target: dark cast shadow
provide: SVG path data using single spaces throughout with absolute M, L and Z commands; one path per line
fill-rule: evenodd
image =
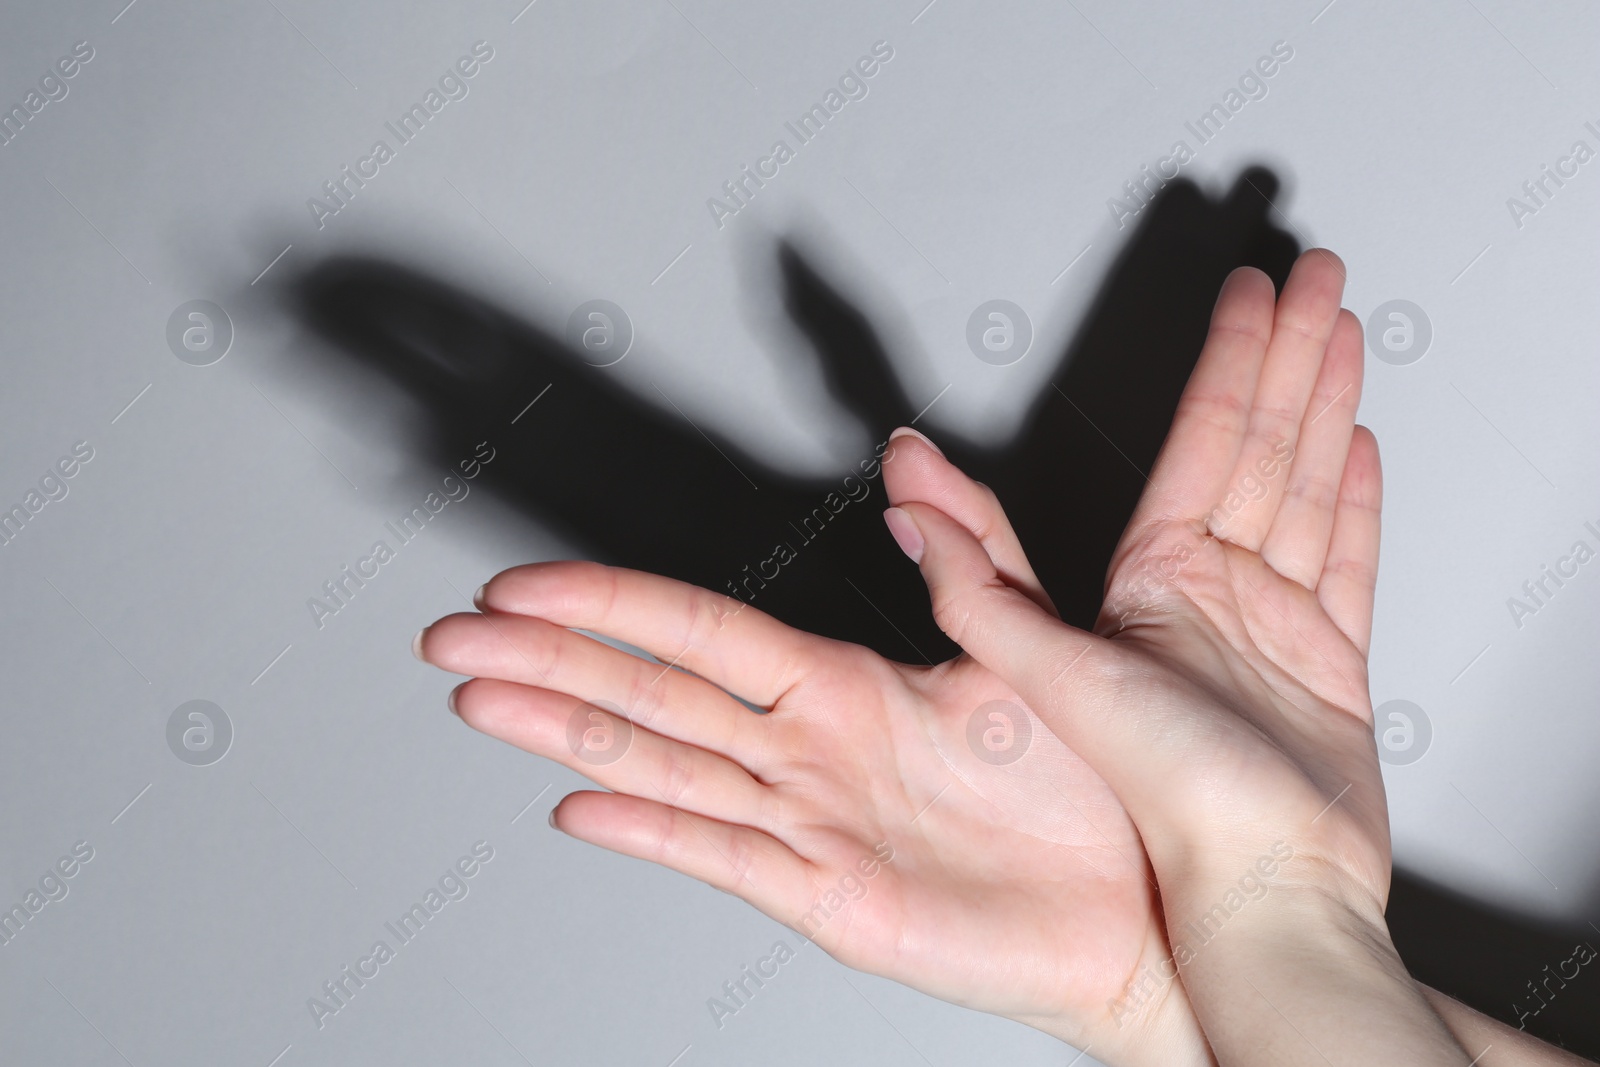
M 898 661 L 937 664 L 957 651 L 932 622 L 922 577 L 899 553 L 883 527 L 881 485 L 873 468 L 850 467 L 831 477 L 801 477 L 770 467 L 724 436 L 691 425 L 666 395 L 642 398 L 621 387 L 553 325 L 534 323 L 411 266 L 376 258 L 342 257 L 324 261 L 292 281 L 293 304 L 312 331 L 357 362 L 398 384 L 429 412 L 430 428 L 408 444 L 420 460 L 448 467 L 490 436 L 498 455 L 480 478 L 485 488 L 606 562 L 654 572 L 734 595 L 801 629 L 862 644 Z M 1064 620 L 1089 627 L 1098 612 L 1108 559 L 1142 490 L 1203 340 L 1218 289 L 1229 271 L 1244 264 L 1259 267 L 1281 288 L 1300 244 L 1271 221 L 1280 180 L 1265 168 L 1250 168 L 1219 198 L 1187 180 L 1172 181 L 1146 208 L 1043 390 L 1008 443 L 990 448 L 941 432 L 938 443 L 957 465 L 996 490 Z M 1460 898 L 1397 871 L 1389 912 L 1394 938 L 1418 978 L 1496 1017 L 1588 1056 L 1600 1055 L 1594 995 L 1565 989 L 1537 1014 L 1528 988 L 1569 957 L 1582 930 L 1551 930 Z M 784 308 L 814 354 L 831 396 L 879 441 L 917 414 L 882 340 L 863 311 L 816 267 L 801 243 L 790 239 L 777 247 Z M 537 396 L 537 416 L 512 420 Z
M 928 616 L 925 586 L 884 533 L 876 468 L 857 465 L 826 478 L 803 478 L 769 467 L 726 438 L 691 425 L 666 395 L 641 397 L 617 385 L 555 329 L 520 318 L 444 281 L 390 261 L 344 257 L 325 261 L 294 281 L 294 301 L 315 333 L 404 388 L 427 409 L 433 426 L 411 445 L 420 460 L 448 466 L 492 432 L 497 457 L 482 477 L 491 491 L 608 562 L 659 573 L 740 597 L 799 628 L 868 646 L 891 658 L 914 663 L 943 661 L 956 651 Z M 1044 391 L 1008 445 L 988 449 L 942 433 L 939 442 L 952 460 L 1000 494 L 1025 543 L 1050 547 L 1035 553 L 1039 575 L 1067 620 L 1089 626 L 1098 608 L 1106 562 L 1149 471 L 1203 338 L 1217 290 L 1228 271 L 1244 263 L 1260 267 L 1281 286 L 1299 246 L 1268 220 L 1277 177 L 1260 168 L 1247 171 L 1221 198 L 1208 198 L 1192 181 L 1173 181 L 1144 212 Z M 811 263 L 800 244 L 785 240 L 777 250 L 785 309 L 813 351 L 832 399 L 864 425 L 875 443 L 917 415 L 880 337 L 861 310 Z M 510 422 L 537 395 L 537 416 Z

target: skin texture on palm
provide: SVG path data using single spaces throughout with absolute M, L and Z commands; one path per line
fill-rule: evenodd
M 964 742 L 967 720 L 988 702 L 1017 696 L 987 670 L 965 657 L 933 669 L 900 667 L 854 646 L 800 634 L 736 601 L 657 578 L 587 564 L 522 567 L 495 578 L 482 593 L 483 614 L 451 616 L 428 630 L 421 651 L 431 663 L 472 676 L 452 702 L 468 724 L 584 772 L 614 794 L 577 794 L 560 805 L 559 826 L 582 839 L 670 866 L 741 896 L 781 922 L 794 923 L 860 857 L 887 841 L 896 855 L 866 896 L 816 932 L 817 942 L 846 963 L 907 982 L 939 996 L 1032 1023 L 1078 1044 L 1120 1045 L 1125 1062 L 1158 1047 L 1169 1063 L 1206 1056 L 1181 986 L 1172 982 L 1138 1012 L 1138 1026 L 1127 1028 L 1118 1004 L 1136 974 L 1163 961 L 1170 950 L 1143 846 L 1117 794 L 1049 731 L 1039 730 L 1039 748 L 1008 771 L 983 763 Z M 891 498 L 932 521 L 957 525 L 981 556 L 983 590 L 999 589 L 1063 631 L 1038 580 L 992 493 L 966 479 L 924 440 L 899 435 L 884 467 Z M 1246 331 L 1238 313 L 1265 310 L 1270 335 L 1273 287 L 1259 272 L 1237 274 L 1217 305 L 1217 324 L 1180 410 L 1209 420 L 1216 367 L 1228 371 Z M 567 727 L 586 701 L 609 701 L 634 725 L 631 746 L 621 760 L 593 767 L 568 742 Z M 1158 510 L 1171 503 L 1151 489 L 1117 566 L 1138 565 L 1196 531 Z M 1118 673 L 1096 681 L 1093 660 L 1070 679 L 1077 690 L 1112 705 L 1131 691 L 1173 699 L 1175 687 L 1152 671 L 1142 680 Z M 1181 418 L 1172 440 L 1203 462 L 1200 472 L 1172 475 L 1184 484 L 1229 476 L 1239 458 L 1187 440 Z M 1283 315 L 1311 315 L 1328 302 L 1330 286 L 1314 266 L 1286 289 Z M 652 667 L 570 630 L 606 633 L 687 671 Z M 1115 568 L 1110 587 L 1123 641 L 1141 639 L 1147 624 L 1130 625 Z M 1360 388 L 1339 387 L 1334 423 L 1351 415 Z M 935 612 L 951 636 L 966 640 L 966 626 L 954 626 L 936 585 Z M 1180 754 L 1195 738 L 1177 730 L 1160 742 Z M 1217 630 L 1218 650 L 1241 638 L 1236 626 Z M 751 716 L 724 689 L 769 710 Z M 1348 337 L 1330 366 L 1348 371 Z M 1253 512 L 1243 507 L 1228 518 L 1243 529 Z M 1063 662 L 1057 681 L 1081 665 Z
M 1381 491 L 1375 442 L 1352 422 L 1360 387 L 1360 331 L 1338 304 L 1343 265 L 1319 249 L 1303 259 L 1275 309 L 1270 282 L 1248 271 L 1230 277 L 1172 433 L 1113 563 L 1094 635 L 1060 624 L 994 494 L 966 478 L 920 435 L 898 434 L 885 467 L 894 536 L 925 569 L 941 626 L 1008 676 L 1106 776 L 1042 728 L 1024 760 L 997 768 L 969 744 L 972 711 L 1019 694 L 967 655 L 933 668 L 903 667 L 855 646 L 797 632 L 737 601 L 649 575 L 586 564 L 541 564 L 502 573 L 480 593 L 480 615 L 449 616 L 419 636 L 419 655 L 473 679 L 453 693 L 452 706 L 473 727 L 579 770 L 614 793 L 573 793 L 551 820 L 574 837 L 681 870 L 800 927 L 840 960 L 954 1001 L 1027 1021 L 1116 1063 L 1214 1062 L 1183 982 L 1141 1002 L 1130 1026 L 1111 1002 L 1138 972 L 1169 957 L 1165 932 L 1267 835 L 1287 828 L 1303 861 L 1292 881 L 1312 886 L 1329 875 L 1379 926 L 1388 877 L 1388 837 L 1364 681 Z M 1463 1040 L 1516 1042 L 1447 999 L 1417 986 L 1385 958 L 1382 1009 L 1433 1006 Z M 623 759 L 597 766 L 581 756 L 570 727 L 598 713 L 585 700 L 620 706 L 633 728 Z M 868 855 L 880 858 L 864 896 L 805 926 Z M 1163 858 L 1163 900 L 1125 799 Z M 655 655 L 654 665 L 572 631 L 605 632 Z M 1429 1051 L 1454 1055 L 1443 1027 L 1434 1025 Z M 1269 452 L 1287 474 L 1275 483 L 1260 462 Z M 752 715 L 729 692 L 768 710 Z
M 1244 864 L 1265 845 L 1242 831 L 1278 828 L 1308 853 L 1341 867 L 1366 889 L 1379 916 L 1388 890 L 1389 842 L 1366 683 L 1366 656 L 1378 546 L 1379 468 L 1373 437 L 1353 427 L 1363 361 L 1359 323 L 1339 306 L 1344 268 L 1331 253 L 1314 249 L 1301 257 L 1276 304 L 1267 280 L 1246 269 L 1232 275 L 1219 297 L 1211 331 L 1148 487 L 1113 558 L 1104 606 L 1094 634 L 1064 625 L 1014 588 L 962 523 L 925 502 L 903 501 L 890 525 L 910 519 L 925 544 L 913 546 L 929 581 L 936 618 L 951 637 L 1014 684 L 1052 729 L 1105 775 L 1145 835 L 1158 869 L 1190 863 L 1199 842 L 1206 842 L 1208 864 Z M 1212 843 L 1240 830 L 1232 849 Z
M 474 677 L 457 689 L 451 704 L 472 727 L 569 766 L 615 793 L 572 793 L 552 815 L 561 830 L 587 841 L 674 868 L 742 898 L 810 938 L 841 961 L 951 1001 L 1017 1019 L 1121 1062 L 1210 1062 L 1179 987 L 1138 1026 L 1116 1027 L 1108 1010 L 1139 968 L 1157 963 L 1166 952 L 1157 894 L 1138 836 L 1104 781 L 1040 726 L 1023 758 L 1003 766 L 981 760 L 966 740 L 973 710 L 1017 695 L 965 656 L 933 669 L 896 665 L 862 648 L 795 631 L 731 599 L 658 577 L 581 562 L 519 567 L 495 577 L 480 594 L 484 613 L 448 616 L 427 629 L 420 648 L 428 662 Z M 633 730 L 623 757 L 598 766 L 568 741 L 574 713 L 591 722 L 585 701 L 608 703 L 627 712 Z M 828 895 L 884 842 L 892 852 L 857 899 L 840 908 Z M 611 634 L 682 669 L 648 663 L 568 629 Z M 753 715 L 719 686 L 770 710 Z M 890 461 L 897 490 L 903 468 Z
M 1218 1058 L 1238 1064 L 1318 1062 L 1325 1046 L 1366 1061 L 1376 1056 L 1417 1064 L 1456 1063 L 1462 1049 L 1395 953 L 1382 917 L 1390 879 L 1389 834 L 1365 679 L 1377 555 L 1381 478 L 1373 437 L 1354 426 L 1362 359 L 1359 324 L 1339 307 L 1344 267 L 1331 253 L 1313 249 L 1298 261 L 1276 305 L 1266 280 L 1239 270 L 1222 289 L 1208 339 L 1144 496 L 1113 559 L 1105 605 L 1094 633 L 1064 625 L 1013 586 L 1009 571 L 964 523 L 925 501 L 906 501 L 885 516 L 901 548 L 922 567 L 941 629 L 1016 688 L 1052 730 L 1102 774 L 1135 822 L 1158 875 L 1168 931 L 1192 930 L 1202 915 L 1233 923 L 1227 937 L 1176 950 L 1185 986 Z M 1282 846 L 1290 852 L 1272 898 L 1242 914 L 1236 886 L 1254 857 Z M 1372 1027 L 1352 1034 L 1341 1020 L 1354 1014 Z

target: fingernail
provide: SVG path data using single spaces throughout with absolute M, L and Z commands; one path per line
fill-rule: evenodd
M 555 810 L 553 807 L 548 814 L 547 819 L 548 825 L 553 829 L 560 830 L 555 818 Z
M 458 704 L 458 695 L 462 687 L 466 683 L 452 688 L 447 697 L 447 705 L 451 713 L 459 717 L 460 715 Z
M 419 630 L 415 636 L 411 645 L 411 649 L 413 654 L 416 658 L 425 662 L 422 649 L 422 644 L 424 636 L 428 628 L 424 627 L 423 629 Z
M 915 563 L 920 563 L 925 546 L 925 541 L 915 522 L 908 512 L 898 507 L 890 507 L 883 513 L 886 524 L 891 534 L 902 551 Z
M 944 453 L 935 442 L 925 435 L 909 426 L 901 426 L 890 434 L 890 442 L 899 437 L 913 437 L 923 442 L 944 459 Z
M 485 610 L 485 602 L 484 595 L 487 584 L 479 586 L 473 595 L 472 600 L 473 605 L 481 611 Z

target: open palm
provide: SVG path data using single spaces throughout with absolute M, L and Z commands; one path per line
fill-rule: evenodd
M 938 997 L 1023 1021 L 1078 1044 L 1108 1043 L 1107 1008 L 1137 971 L 1166 953 L 1156 890 L 1137 833 L 1105 783 L 1041 725 L 999 679 L 967 656 L 933 668 L 896 665 L 863 648 L 796 631 L 738 601 L 665 578 L 585 562 L 518 567 L 496 576 L 479 595 L 483 614 L 449 615 L 426 630 L 419 647 L 429 663 L 473 677 L 452 695 L 455 711 L 472 727 L 577 770 L 612 792 L 574 792 L 552 814 L 561 830 L 592 843 L 671 867 L 741 897 L 853 967 L 893 978 Z M 1181 988 L 1174 987 L 1172 1007 L 1155 1018 L 1200 1047 Z M 654 664 L 574 632 L 600 632 L 654 654 Z M 889 461 L 890 480 L 915 485 L 919 474 Z M 1151 1032 L 1130 1029 L 1122 1040 L 1150 1042 Z M 729 692 L 769 711 L 754 715 Z M 1042 598 L 1029 573 L 1019 586 Z
M 1027 564 L 979 542 L 967 522 L 928 496 L 904 500 L 887 518 L 903 548 L 921 563 L 940 625 L 958 644 L 1010 682 L 1052 729 L 1104 777 L 1135 822 L 1158 876 L 1169 926 L 1208 904 L 1277 838 L 1302 855 L 1296 877 L 1335 880 L 1357 891 L 1363 910 L 1381 918 L 1391 874 L 1387 817 L 1373 736 L 1366 667 L 1377 557 L 1381 474 L 1374 437 L 1354 424 L 1363 361 L 1361 325 L 1339 306 L 1345 270 L 1333 254 L 1315 248 L 1298 260 L 1279 299 L 1260 272 L 1236 270 L 1220 294 L 1209 336 L 1150 480 L 1112 562 L 1105 603 L 1093 634 L 1064 625 L 1014 588 L 1007 573 Z
M 1301 259 L 1277 304 L 1266 276 L 1244 269 L 1230 278 L 1160 462 L 1113 561 L 1105 608 L 1093 635 L 1059 623 L 994 495 L 961 474 L 927 440 L 901 433 L 884 465 L 892 530 L 913 555 L 922 555 L 941 626 L 974 654 L 931 668 L 894 664 L 863 648 L 799 632 L 736 600 L 654 575 L 585 563 L 536 564 L 503 572 L 482 590 L 478 613 L 447 616 L 422 634 L 419 653 L 432 664 L 473 677 L 452 695 L 457 714 L 477 729 L 573 768 L 612 792 L 572 793 L 552 817 L 569 835 L 667 866 L 741 897 L 849 964 L 949 1000 L 1030 1023 L 1115 1062 L 1210 1062 L 1183 983 L 1168 982 L 1123 1019 L 1129 984 L 1172 952 L 1137 809 L 1171 812 L 1140 753 L 1179 762 L 1199 752 L 1228 796 L 1194 806 L 1196 820 L 1226 803 L 1272 805 L 1287 791 L 1319 802 L 1324 784 L 1364 769 L 1371 743 L 1364 668 L 1376 543 L 1376 453 L 1369 434 L 1352 430 L 1361 372 L 1359 329 L 1338 307 L 1343 267 L 1320 250 Z M 1375 768 L 1335 824 L 1386 865 L 1387 838 Z M 1292 758 L 1277 764 L 1231 738 L 1239 708 L 1265 709 L 1258 727 L 1286 742 Z M 597 632 L 651 653 L 654 664 L 576 632 Z M 1340 753 L 1305 776 L 1332 731 Z M 1309 727 L 1284 727 L 1284 711 L 1316 712 Z

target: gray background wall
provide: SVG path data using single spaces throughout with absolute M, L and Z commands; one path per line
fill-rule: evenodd
M 81 441 L 94 455 L 0 552 L 7 737 L 0 755 L 0 903 L 19 901 L 80 840 L 94 856 L 0 953 L 0 1027 L 12 1063 L 881 1063 L 1064 1063 L 1072 1054 L 1044 1036 L 844 970 L 810 948 L 719 1031 L 704 1001 L 785 931 L 728 896 L 556 835 L 543 816 L 578 776 L 465 730 L 443 710 L 450 679 L 410 659 L 409 637 L 504 565 L 583 552 L 478 494 L 454 505 L 321 630 L 304 603 L 439 481 L 393 446 L 421 414 L 397 393 L 346 388 L 275 294 L 276 279 L 338 252 L 371 251 L 418 264 L 556 328 L 586 299 L 625 307 L 638 339 L 613 374 L 641 394 L 666 383 L 687 415 L 779 466 L 820 472 L 863 451 L 864 432 L 830 407 L 820 383 L 785 369 L 770 326 L 770 242 L 797 228 L 819 237 L 930 401 L 929 429 L 1000 442 L 1046 380 L 1042 359 L 997 369 L 974 358 L 963 337 L 973 307 L 1000 296 L 1026 309 L 1040 349 L 1060 350 L 1127 234 L 1106 204 L 1280 40 L 1294 55 L 1182 172 L 1214 190 L 1262 160 L 1289 182 L 1281 224 L 1346 258 L 1349 306 L 1364 319 L 1391 299 L 1420 306 L 1433 334 L 1420 360 L 1370 363 L 1362 416 L 1382 441 L 1389 492 L 1373 660 L 1374 701 L 1411 700 L 1432 724 L 1425 757 L 1386 768 L 1399 863 L 1497 905 L 1568 923 L 1600 916 L 1595 820 L 1600 562 L 1591 562 L 1518 627 L 1506 602 L 1600 524 L 1598 160 L 1519 220 L 1506 201 L 1583 141 L 1600 151 L 1600 13 L 1591 5 L 1474 0 L 984 5 L 964 0 L 747 6 L 706 0 L 419 4 L 117 0 L 9 6 L 0 38 L 0 104 L 15 105 L 80 41 L 94 54 L 0 151 L 5 210 L 0 309 L 5 326 L 0 505 L 18 504 Z M 469 890 L 319 1031 L 304 1003 L 479 840 L 494 848 Z M 720 229 L 705 203 L 880 40 L 895 54 L 819 136 Z M 307 204 L 480 40 L 494 58 L 335 215 L 317 222 Z M 232 724 L 225 759 L 196 767 L 168 745 L 168 720 L 188 700 L 213 701 Z M 168 345 L 169 318 L 193 299 L 224 307 L 233 337 L 220 361 L 194 367 Z

